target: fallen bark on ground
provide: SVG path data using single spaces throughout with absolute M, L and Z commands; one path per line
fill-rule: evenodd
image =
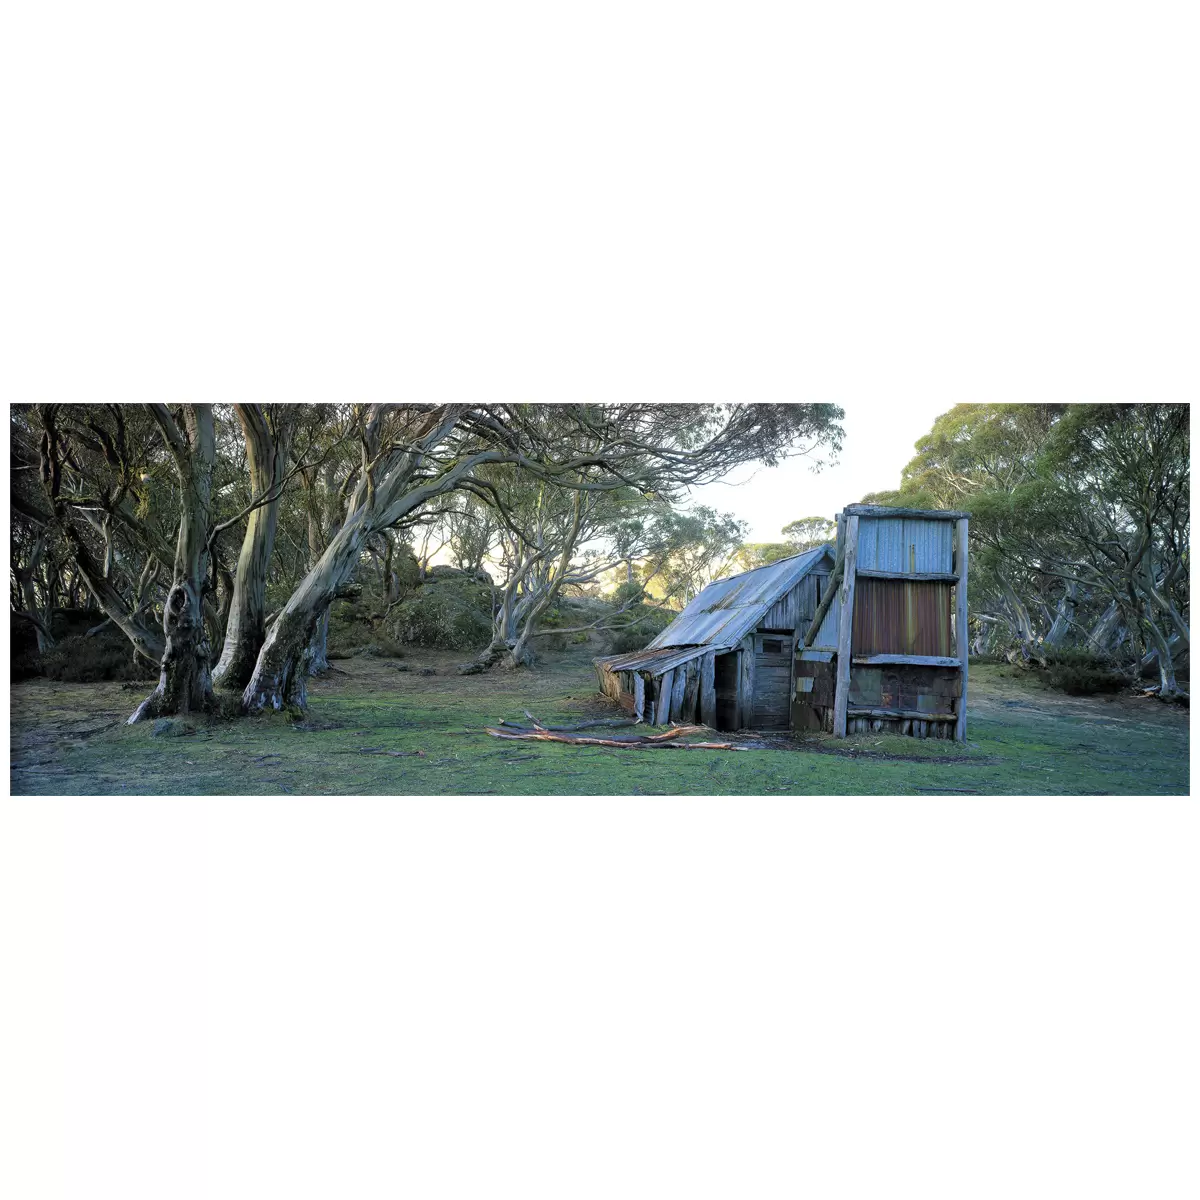
M 708 731 L 707 727 L 700 725 L 683 725 L 673 727 L 659 734 L 612 737 L 579 736 L 542 727 L 531 730 L 514 731 L 485 727 L 485 732 L 491 736 L 503 740 L 550 741 L 574 745 L 619 748 L 661 748 L 738 750 L 743 748 L 730 743 L 705 742 L 687 743 L 676 741 L 679 737 Z
M 532 729 L 549 730 L 560 732 L 573 732 L 596 727 L 630 727 L 643 723 L 634 719 L 621 719 L 609 718 L 585 721 L 574 725 L 548 725 L 541 722 L 526 712 L 526 715 L 533 724 L 527 726 L 505 719 L 499 719 L 498 725 L 518 731 L 528 731 Z

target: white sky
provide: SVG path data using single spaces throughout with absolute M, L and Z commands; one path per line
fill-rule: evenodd
M 860 501 L 865 493 L 896 488 L 900 482 L 900 471 L 913 456 L 915 441 L 930 429 L 936 418 L 953 406 L 944 400 L 905 399 L 903 403 L 871 403 L 843 404 L 845 410 L 843 447 L 837 463 L 814 474 L 806 458 L 789 460 L 774 468 L 745 468 L 732 473 L 729 480 L 694 489 L 690 503 L 707 505 L 733 514 L 750 523 L 750 542 L 781 541 L 780 527 L 792 520 L 810 516 L 831 517 L 846 504 Z

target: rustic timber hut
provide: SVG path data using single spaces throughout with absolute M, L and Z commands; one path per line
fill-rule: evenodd
M 838 515 L 837 555 L 825 597 L 795 657 L 792 723 L 794 728 L 824 729 L 840 737 L 870 730 L 965 741 L 967 682 L 967 577 L 968 515 L 964 512 L 913 510 L 853 504 Z
M 834 560 L 833 547 L 823 546 L 708 585 L 644 650 L 594 660 L 601 691 L 650 724 L 697 721 L 718 730 L 791 728 L 793 654 L 806 632 L 825 593 Z

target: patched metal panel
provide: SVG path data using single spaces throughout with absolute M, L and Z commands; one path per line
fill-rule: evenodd
M 950 657 L 951 653 L 951 583 L 890 580 L 858 577 L 856 581 L 852 638 L 853 655 L 904 654 Z
M 950 573 L 953 569 L 953 522 L 913 518 L 894 518 L 860 517 L 857 553 L 857 564 L 860 569 L 914 573 Z
M 850 673 L 849 692 L 849 707 L 868 707 L 947 715 L 955 712 L 955 701 L 961 694 L 961 678 L 956 669 L 898 665 L 881 668 L 853 666 Z

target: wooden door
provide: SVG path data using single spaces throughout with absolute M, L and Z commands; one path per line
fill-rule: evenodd
M 789 729 L 793 636 L 768 633 L 754 633 L 754 673 L 751 727 L 759 729 Z

